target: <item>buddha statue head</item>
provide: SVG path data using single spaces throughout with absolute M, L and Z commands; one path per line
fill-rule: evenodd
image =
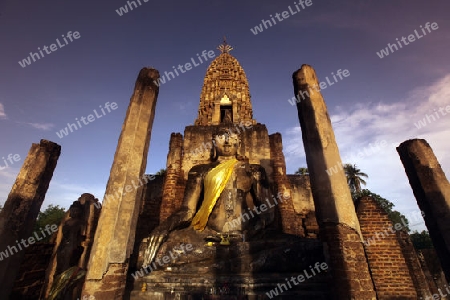
M 227 128 L 222 127 L 217 130 L 212 136 L 212 145 L 213 143 L 212 152 L 212 160 L 215 161 L 220 158 L 233 157 L 238 158 L 238 154 L 241 143 L 240 135 Z

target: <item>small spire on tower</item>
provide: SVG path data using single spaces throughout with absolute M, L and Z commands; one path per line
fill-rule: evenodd
M 221 51 L 223 53 L 229 53 L 232 49 L 233 51 L 233 47 L 228 44 L 226 40 L 226 38 L 224 35 L 224 39 L 223 44 L 219 45 L 219 47 L 217 49 Z

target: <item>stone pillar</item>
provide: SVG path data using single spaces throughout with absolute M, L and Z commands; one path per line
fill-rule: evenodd
M 28 154 L 6 201 L 4 207 L 0 213 L 0 251 L 7 253 L 8 257 L 2 256 L 0 260 L 0 299 L 7 299 L 11 291 L 25 252 L 25 248 L 38 241 L 33 236 L 33 231 L 36 221 L 39 212 L 59 157 L 61 152 L 61 148 L 58 144 L 45 140 L 41 140 L 39 144 L 32 144 Z M 37 235 L 41 237 L 41 231 Z
M 373 284 L 363 246 L 360 228 L 342 164 L 331 123 L 323 97 L 317 89 L 319 83 L 313 68 L 308 65 L 304 65 L 293 74 L 294 93 L 301 100 L 297 104 L 299 119 L 302 131 L 302 135 L 310 178 L 317 219 L 320 227 L 321 238 L 327 243 L 329 252 L 332 253 L 330 264 L 332 268 L 336 299 L 376 299 Z M 338 169 L 337 173 L 328 175 L 328 170 L 334 167 Z
M 122 128 L 110 174 L 106 190 L 101 213 L 89 261 L 87 274 L 82 296 L 94 296 L 96 300 L 110 299 L 122 299 L 125 288 L 129 258 L 134 246 L 135 233 L 143 186 L 141 182 L 146 167 L 148 151 L 157 98 L 159 89 L 155 82 L 159 77 L 158 71 L 154 69 L 144 68 L 139 73 Z
M 415 196 L 419 207 L 424 212 L 424 219 L 437 253 L 441 262 L 443 271 L 446 275 L 447 280 L 450 281 L 450 185 L 437 159 L 428 143 L 422 139 L 414 139 L 403 142 L 397 149 L 404 167 Z

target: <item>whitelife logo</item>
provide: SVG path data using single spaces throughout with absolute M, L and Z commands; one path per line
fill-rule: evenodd
M 50 225 L 47 224 L 43 230 L 41 227 L 41 239 L 38 232 L 34 232 L 32 236 L 27 239 L 27 240 L 23 239 L 20 242 L 16 240 L 16 246 L 8 246 L 6 250 L 0 252 L 0 261 L 2 261 L 10 256 L 11 256 L 26 248 L 35 243 L 38 241 L 42 240 L 47 237 L 46 232 L 45 234 L 44 230 L 49 234 L 47 235 L 51 235 L 58 230 L 58 226 L 54 224 L 50 226 Z
M 286 278 L 285 277 L 286 284 L 283 284 L 279 283 L 275 289 L 273 289 L 266 293 L 266 294 L 270 300 L 274 297 L 278 296 L 286 290 L 287 291 L 292 288 L 291 282 L 295 285 L 297 285 L 304 281 L 313 277 L 317 275 L 323 271 L 327 271 L 328 267 L 327 263 L 323 262 L 323 263 L 316 262 L 314 266 L 315 267 L 309 266 L 310 269 L 308 273 L 307 269 L 303 270 L 303 274 L 301 274 L 296 277 L 292 276 L 290 279 Z M 288 284 L 289 288 L 285 285 Z
M 133 278 L 136 280 L 140 277 L 142 277 L 151 272 L 156 270 L 158 268 L 155 262 L 162 268 L 165 264 L 169 264 L 170 262 L 175 260 L 183 254 L 186 254 L 194 249 L 192 245 L 193 244 L 181 244 L 178 250 L 175 246 L 171 251 L 169 251 L 169 255 L 166 255 L 162 257 L 162 264 L 160 259 L 158 258 L 152 263 L 148 265 L 144 265 L 141 269 L 137 271 L 132 274 Z M 172 250 L 177 254 L 173 255 Z
M 30 52 L 29 56 L 21 61 L 18 62 L 21 67 L 24 68 L 37 60 L 39 60 L 45 56 L 43 52 L 44 50 L 47 55 L 58 50 L 59 49 L 64 47 L 70 43 L 66 40 L 69 39 L 71 43 L 72 42 L 77 39 L 81 38 L 80 32 L 76 31 L 72 33 L 72 31 L 68 31 L 67 36 L 62 35 L 65 44 L 61 43 L 58 37 L 56 40 L 56 44 L 54 43 L 49 46 L 44 45 L 42 49 L 38 46 L 38 52 L 40 53 L 35 52 L 37 53 Z
M 2 157 L 4 164 L 3 168 L 0 161 L 0 170 L 2 170 L 8 168 L 9 166 L 14 164 L 14 162 L 17 162 L 21 159 L 19 154 L 14 154 L 14 155 L 10 153 L 7 157 L 7 159 L 6 160 L 5 157 Z M 7 161 L 7 160 L 9 161 L 9 165 Z
M 295 2 L 294 3 L 296 10 L 293 10 L 291 6 L 288 6 L 289 11 L 284 11 L 280 14 L 281 13 L 276 13 L 274 18 L 272 14 L 269 16 L 272 21 L 262 19 L 260 25 L 255 26 L 255 27 L 250 29 L 251 32 L 255 35 L 256 35 L 263 32 L 264 30 L 277 24 L 275 18 L 280 22 L 300 12 L 313 4 L 312 0 L 308 0 L 304 1 L 303 0 L 299 0 L 298 2 L 299 3 Z
M 203 50 L 202 54 L 197 53 L 197 56 L 199 63 L 196 63 L 196 61 L 192 56 L 191 59 L 192 65 L 189 61 L 183 65 L 179 64 L 177 67 L 173 66 L 173 71 L 174 71 L 176 75 L 176 77 L 172 71 L 165 71 L 163 75 L 161 77 L 154 81 L 154 83 L 158 86 L 159 86 L 181 75 L 177 70 L 177 69 L 183 74 L 190 70 L 192 70 L 194 66 L 195 67 L 199 66 L 204 63 L 208 61 L 208 57 L 211 59 L 215 57 L 216 53 L 212 50 L 206 51 L 208 50 Z
M 397 43 L 400 48 L 402 48 L 402 44 L 400 41 L 401 40 L 405 46 L 415 41 L 422 38 L 423 37 L 427 35 L 427 33 L 424 28 L 420 25 L 423 35 L 421 35 L 416 31 L 418 30 L 414 30 L 414 34 L 410 34 L 406 39 L 406 37 L 402 36 L 400 40 L 396 38 Z M 393 53 L 394 51 L 398 51 L 399 49 L 395 43 L 393 44 L 388 43 L 386 48 L 383 49 L 376 53 L 380 58 L 381 59 L 390 54 L 390 52 Z M 425 25 L 426 30 L 427 28 L 428 33 L 431 33 L 431 28 L 432 30 L 436 30 L 439 28 L 437 23 L 435 22 L 432 23 L 428 22 Z M 409 43 L 405 40 L 408 39 Z
M 434 122 L 441 118 L 440 117 L 439 113 L 434 108 L 434 113 L 430 115 L 426 114 L 424 118 L 416 123 L 414 123 L 417 129 L 420 129 L 427 126 L 427 125 L 432 123 L 433 122 Z M 446 116 L 449 112 L 450 114 L 450 105 L 447 105 L 445 108 L 441 107 L 438 109 L 442 116 Z
M 111 102 L 113 103 L 106 102 L 102 108 L 102 105 L 99 106 L 103 114 L 101 115 L 98 113 L 96 109 L 93 110 L 94 114 L 90 114 L 86 117 L 82 116 L 79 121 L 78 118 L 75 118 L 76 122 L 78 126 L 74 123 L 67 123 L 67 127 L 66 127 L 58 132 L 56 132 L 56 135 L 61 139 L 66 136 L 69 135 L 69 129 L 71 133 L 75 131 L 73 130 L 78 130 L 78 128 L 82 128 L 80 121 L 85 125 L 87 125 L 102 117 L 106 115 L 104 108 L 109 112 L 110 114 L 111 110 L 115 110 L 119 107 L 118 106 L 116 102 Z
M 327 82 L 323 81 L 318 84 L 315 85 L 310 88 L 311 92 L 311 94 L 307 91 L 309 90 L 299 91 L 299 94 L 294 97 L 290 99 L 288 99 L 288 102 L 293 106 L 302 101 L 314 94 L 314 90 L 318 92 L 322 90 L 324 90 L 328 87 L 333 85 L 339 82 L 339 80 L 335 77 L 337 76 L 339 77 L 341 81 L 347 77 L 351 75 L 348 69 L 343 69 L 345 70 L 338 69 L 335 75 L 333 71 L 331 74 L 333 76 L 334 82 L 329 80 L 328 76 L 325 77 L 326 81 Z

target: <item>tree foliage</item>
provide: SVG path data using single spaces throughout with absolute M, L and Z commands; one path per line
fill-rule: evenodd
M 352 192 L 352 197 L 355 202 L 358 198 L 365 196 L 369 196 L 371 197 L 385 210 L 393 224 L 398 224 L 396 223 L 402 224 L 408 232 L 410 232 L 409 223 L 409 222 L 406 217 L 401 213 L 395 210 L 393 210 L 394 204 L 390 201 L 386 199 L 375 193 L 374 193 L 367 189 L 364 189 L 359 192 L 360 193 Z
M 373 198 L 387 213 L 389 218 L 393 224 L 400 224 L 410 233 L 409 223 L 408 219 L 401 213 L 392 209 L 395 205 L 390 201 L 371 191 L 367 189 L 361 189 L 361 184 L 366 185 L 366 181 L 361 177 L 368 178 L 368 175 L 357 168 L 356 164 L 345 164 L 344 169 L 347 179 L 348 184 L 351 192 L 352 198 L 354 202 L 359 198 L 365 196 L 369 196 Z M 304 175 L 309 174 L 308 169 L 309 168 L 301 167 L 294 173 L 297 175 Z
M 349 164 L 345 164 L 344 166 L 344 170 L 347 178 L 347 182 L 351 191 L 357 193 L 361 192 L 361 184 L 366 185 L 366 181 L 361 177 L 369 178 L 367 174 L 362 172 L 358 169 L 356 165 Z
M 302 167 L 300 167 L 295 173 L 295 175 L 308 175 L 309 173 L 308 168 Z
M 432 249 L 433 248 L 433 244 L 430 236 L 428 232 L 428 231 L 423 230 L 422 232 L 414 231 L 414 232 L 410 234 L 410 237 L 414 246 L 416 250 L 428 249 Z
M 38 232 L 47 225 L 55 225 L 59 226 L 61 221 L 63 218 L 65 214 L 65 209 L 61 207 L 58 206 L 60 205 L 54 205 L 50 204 L 45 210 L 40 212 L 37 218 L 35 227 L 35 231 Z M 51 236 L 47 236 L 43 241 L 44 242 L 48 242 Z
M 166 174 L 167 170 L 163 168 L 161 168 L 158 172 L 157 171 L 155 175 L 165 176 L 164 175 Z

